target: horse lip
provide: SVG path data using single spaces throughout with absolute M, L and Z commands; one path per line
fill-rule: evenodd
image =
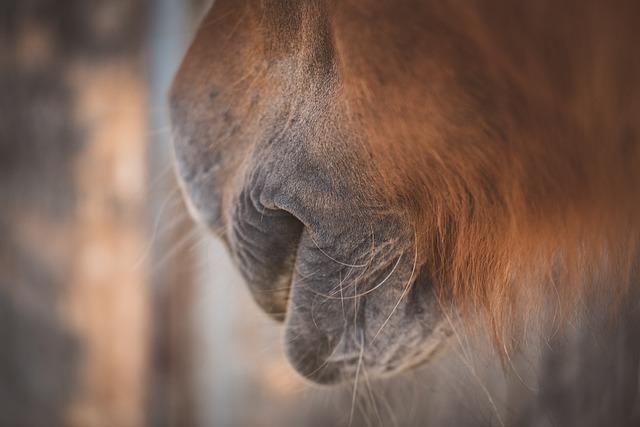
M 355 355 L 349 354 L 344 357 L 338 356 L 335 358 L 328 358 L 316 369 L 309 375 L 303 375 L 308 379 L 319 385 L 334 385 L 341 384 L 346 382 L 353 381 L 357 374 L 358 368 L 361 364 L 366 364 L 359 354 Z
M 344 363 L 356 361 L 360 360 L 362 358 L 362 354 L 360 353 L 354 354 L 356 353 L 351 353 L 347 354 L 341 354 L 333 355 L 329 356 L 326 360 L 327 363 Z

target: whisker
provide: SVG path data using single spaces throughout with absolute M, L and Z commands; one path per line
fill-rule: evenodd
M 159 209 L 154 222 L 151 235 L 148 240 L 144 248 L 138 258 L 133 264 L 131 268 L 134 269 L 138 268 L 147 257 L 151 251 L 151 249 L 156 240 L 157 236 L 159 233 L 159 227 L 162 216 L 170 201 L 175 204 L 176 200 L 180 200 L 175 198 L 176 194 L 176 189 L 168 195 L 162 203 Z M 164 226 L 163 233 L 182 223 L 187 218 L 186 214 L 182 213 L 172 220 L 169 224 Z
M 407 294 L 410 289 L 417 264 L 418 253 L 417 246 L 417 231 L 414 230 L 414 242 L 415 252 L 414 261 L 411 273 L 409 278 L 403 290 L 403 291 L 391 312 L 372 339 L 372 343 L 374 342 L 387 324 L 404 298 Z
M 366 368 L 366 366 L 362 366 L 365 384 L 371 404 L 377 419 L 380 427 L 384 427 L 384 424 L 378 408 L 377 401 L 374 395 Z
M 395 414 L 391 404 L 388 399 L 384 396 L 384 392 L 383 392 L 379 394 L 380 399 L 386 408 L 388 414 L 392 424 L 394 427 L 398 427 L 399 425 L 398 420 Z
M 165 253 L 165 255 L 156 262 L 151 270 L 151 273 L 155 273 L 160 267 L 173 257 L 177 255 L 187 244 L 192 243 L 191 240 L 199 236 L 200 229 L 194 228 L 175 243 L 173 247 Z
M 316 247 L 319 251 L 332 261 L 338 264 L 346 267 L 357 268 L 363 268 L 369 265 L 369 262 L 368 262 L 364 264 L 351 264 L 342 262 L 334 258 L 327 253 L 321 248 L 313 237 L 312 237 L 310 233 L 309 236 Z
M 148 185 L 148 190 L 150 194 L 156 191 L 156 186 L 161 183 L 166 183 L 166 179 L 168 174 L 174 170 L 174 162 L 173 157 L 167 161 L 166 167 L 165 165 L 159 172 L 158 171 L 156 176 L 152 178 Z M 175 187 L 175 188 L 171 190 L 171 193 L 178 191 L 180 191 L 179 187 Z
M 457 329 L 454 325 L 449 315 L 447 310 L 442 310 L 458 342 L 461 351 L 460 355 L 461 360 L 472 376 L 475 379 L 482 390 L 490 405 L 501 427 L 505 427 L 505 424 L 499 412 L 496 404 L 490 392 L 479 376 L 472 364 L 471 359 L 465 352 L 465 346 Z
M 372 264 L 374 259 L 380 254 L 382 254 L 383 249 L 390 246 L 393 249 L 393 242 L 387 241 L 377 248 L 376 249 L 375 242 L 372 246 L 372 250 L 370 259 L 367 264 L 369 265 Z M 329 298 L 335 295 L 340 291 L 337 286 L 332 288 L 326 298 Z M 356 279 L 361 279 L 368 270 L 368 266 L 367 268 L 362 270 Z M 343 291 L 356 283 L 355 280 L 353 283 L 343 287 Z M 347 298 L 356 298 L 362 295 L 357 295 L 357 291 L 355 291 L 356 295 L 351 296 Z M 393 268 L 393 269 L 397 268 L 397 264 L 399 264 L 399 259 L 397 263 Z M 373 290 L 371 289 L 366 292 L 367 293 Z M 385 281 L 387 280 L 385 277 Z
M 387 280 L 391 277 L 401 261 L 402 255 L 401 255 L 388 275 L 379 283 L 372 288 L 364 292 L 350 296 L 342 297 L 340 299 L 353 299 L 361 297 L 375 291 L 383 285 L 384 285 Z M 329 299 L 338 299 L 338 298 L 331 295 L 325 296 Z M 342 292 L 342 288 L 340 291 Z
M 359 374 L 362 363 L 364 352 L 364 336 L 361 331 L 361 339 L 360 352 L 358 362 L 356 369 L 356 373 L 354 381 L 354 386 L 352 396 L 351 408 L 348 425 L 352 427 L 354 416 L 355 406 L 358 387 L 359 378 Z
M 339 284 L 341 301 L 341 305 L 344 323 L 344 327 L 346 330 L 347 324 L 346 313 L 344 301 L 343 286 L 342 287 L 343 282 L 342 275 L 342 271 L 340 271 L 339 276 L 340 274 L 339 280 L 340 278 Z M 350 271 L 346 274 L 348 275 L 352 270 L 348 270 Z

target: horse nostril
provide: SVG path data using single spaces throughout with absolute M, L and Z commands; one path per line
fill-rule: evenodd
M 283 320 L 285 316 L 292 275 L 298 244 L 304 225 L 292 215 L 286 211 L 264 207 L 251 191 L 242 191 L 233 206 L 226 239 L 233 257 L 246 281 L 254 299 L 263 310 L 277 320 Z

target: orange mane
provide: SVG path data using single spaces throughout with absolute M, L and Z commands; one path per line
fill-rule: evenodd
M 594 1 L 563 9 L 555 4 L 545 7 L 534 2 L 515 5 L 507 2 L 491 9 L 481 1 L 460 5 L 448 1 L 426 14 L 404 9 L 401 3 L 373 16 L 386 16 L 385 21 L 353 26 L 336 25 L 335 41 L 346 111 L 366 112 L 362 115 L 347 118 L 364 130 L 363 149 L 372 152 L 372 168 L 388 195 L 411 212 L 419 238 L 420 263 L 430 270 L 443 296 L 452 297 L 465 312 L 482 310 L 488 317 L 496 339 L 513 334 L 513 326 L 548 309 L 546 302 L 555 301 L 566 316 L 580 302 L 595 296 L 612 295 L 619 302 L 636 274 L 640 236 L 640 84 L 640 58 L 632 53 L 640 43 L 640 32 L 634 30 L 640 7 L 627 2 L 616 9 Z M 386 61 L 385 53 L 398 51 L 390 43 L 408 43 L 398 58 L 388 62 L 403 64 L 395 69 L 368 67 L 352 52 L 366 45 L 367 60 Z M 385 28 L 385 22 L 394 22 L 394 13 L 405 25 Z M 347 13 L 333 15 L 334 22 L 355 18 Z

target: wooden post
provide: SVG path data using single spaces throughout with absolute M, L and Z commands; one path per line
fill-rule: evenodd
M 145 7 L 142 0 L 103 0 L 95 1 L 19 0 L 4 4 L 0 61 L 1 82 L 0 123 L 0 333 L 0 425 L 136 426 L 143 424 L 149 336 L 148 262 L 141 259 L 146 249 L 146 96 L 145 76 L 141 53 L 144 46 Z

